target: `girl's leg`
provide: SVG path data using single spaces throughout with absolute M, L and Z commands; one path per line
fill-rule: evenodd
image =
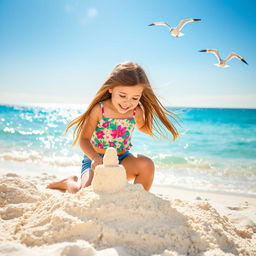
M 75 193 L 80 190 L 80 186 L 77 181 L 79 181 L 78 180 L 77 176 L 71 176 L 60 181 L 52 182 L 46 186 L 46 188 L 53 189 L 58 189 L 70 192 L 71 193 Z
M 74 193 L 78 192 L 81 188 L 84 188 L 90 186 L 93 178 L 93 171 L 90 170 L 83 173 L 81 177 L 81 186 L 78 182 L 78 177 L 76 176 L 71 176 L 62 180 L 54 182 L 52 182 L 46 186 L 46 188 L 53 189 L 58 189 L 70 192 L 70 193 Z
M 93 174 L 94 174 L 91 168 L 91 163 L 92 163 L 91 159 L 89 159 L 87 155 L 84 155 L 84 158 L 82 162 L 82 166 L 81 181 L 81 187 L 79 188 L 84 188 L 90 186 L 93 178 Z
M 92 181 L 93 177 L 94 174 L 92 170 L 88 170 L 84 172 L 81 177 L 81 188 L 84 188 L 90 186 Z
M 81 184 L 78 183 L 78 179 L 77 176 L 71 176 L 62 180 L 56 182 L 52 182 L 49 184 L 48 184 L 46 188 L 53 189 L 58 189 L 70 192 L 70 193 L 74 193 L 78 192 L 81 188 L 84 188 L 90 186 L 93 178 L 93 171 L 88 169 L 89 170 L 84 171 L 84 172 L 81 177 Z
M 149 191 L 151 187 L 153 181 L 154 175 L 154 171 L 155 169 L 153 161 L 149 158 L 145 156 L 141 155 L 133 156 L 135 155 L 128 155 L 121 163 L 124 167 L 126 169 L 127 179 L 129 180 L 134 179 L 134 184 L 142 184 L 145 190 Z

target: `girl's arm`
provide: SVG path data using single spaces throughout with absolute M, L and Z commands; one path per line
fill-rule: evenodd
M 99 104 L 98 105 L 97 103 L 91 111 L 86 123 L 85 124 L 82 129 L 81 135 L 79 139 L 79 143 L 80 147 L 85 154 L 92 160 L 96 159 L 97 158 L 101 158 L 97 152 L 94 149 L 90 141 L 93 133 L 96 128 L 98 122 L 100 118 L 101 109 L 100 108 Z
M 151 135 L 152 133 L 145 125 L 145 118 L 144 113 L 141 107 L 139 105 L 137 108 L 136 117 L 135 115 L 136 120 L 136 124 L 137 130 L 138 128 L 141 132 Z

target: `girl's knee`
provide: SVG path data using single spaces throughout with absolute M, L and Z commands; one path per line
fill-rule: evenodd
M 147 157 L 142 156 L 138 158 L 138 165 L 140 172 L 142 171 L 147 173 L 148 174 L 154 174 L 154 172 L 155 168 L 154 163 L 151 159 Z

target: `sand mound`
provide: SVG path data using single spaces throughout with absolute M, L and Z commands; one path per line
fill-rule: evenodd
M 0 178 L 0 207 L 4 207 L 5 205 L 10 204 L 29 203 L 36 202 L 40 193 L 37 190 L 35 185 L 28 181 L 23 180 L 21 179 L 17 179 L 15 176 L 9 175 L 5 178 Z
M 256 251 L 249 239 L 243 238 L 232 224 L 227 219 L 220 216 L 208 202 L 189 203 L 179 200 L 168 201 L 143 190 L 142 186 L 127 184 L 124 189 L 117 193 L 95 193 L 91 187 L 83 189 L 76 194 L 62 193 L 57 193 L 50 190 L 39 191 L 37 187 L 26 179 L 18 177 L 9 177 L 3 176 L 1 180 L 0 192 L 2 204 L 0 230 L 2 235 L 0 246 L 0 254 L 7 255 L 19 255 L 23 252 L 27 255 L 42 255 L 137 255 L 168 255 L 172 256 L 183 255 L 255 255 Z M 28 205 L 18 215 L 11 218 L 7 209 L 15 204 Z
M 0 212 L 1 218 L 5 220 L 10 219 L 16 218 L 21 216 L 31 207 L 33 203 L 37 202 L 40 197 L 40 193 L 34 184 L 28 181 L 17 178 L 17 175 L 9 174 L 8 176 L 0 178 L 0 208 L 1 206 Z

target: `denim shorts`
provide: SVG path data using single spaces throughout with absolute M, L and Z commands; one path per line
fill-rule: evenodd
M 82 161 L 81 176 L 87 171 L 91 171 L 91 164 L 92 160 L 86 155 L 84 155 L 84 159 Z M 118 155 L 119 164 L 128 156 L 133 154 L 128 151 L 126 151 L 126 152 L 120 155 Z M 98 154 L 102 157 L 105 155 L 103 154 Z

